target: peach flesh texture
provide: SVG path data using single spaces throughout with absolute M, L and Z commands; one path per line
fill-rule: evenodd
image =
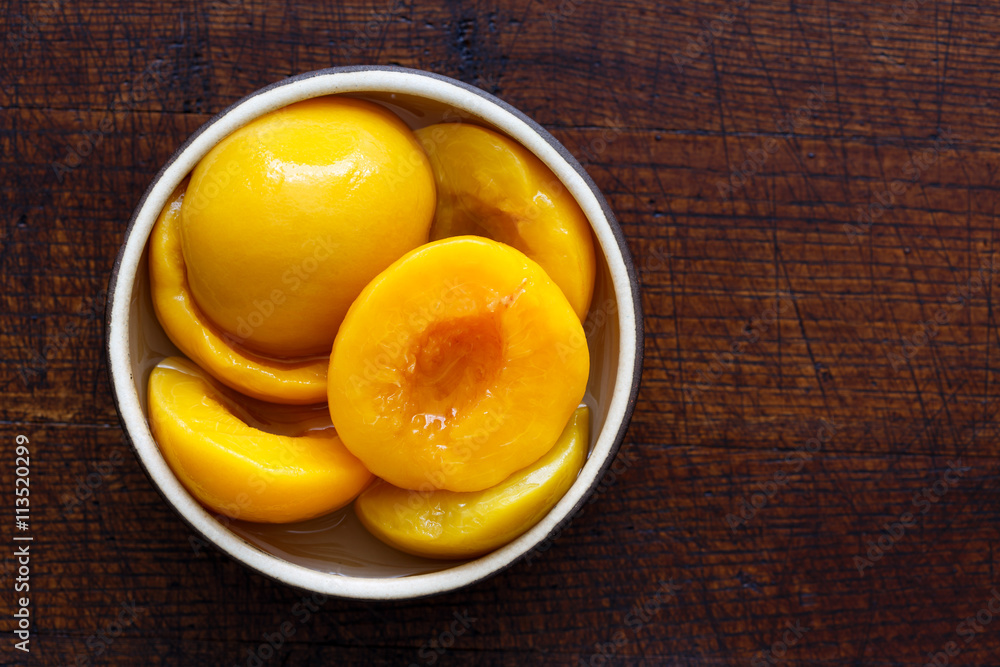
M 551 448 L 584 395 L 589 371 L 589 355 L 582 326 L 565 296 L 537 264 L 515 249 L 480 237 L 460 237 L 430 243 L 409 253 L 376 277 L 352 305 L 335 340 L 327 378 L 330 413 L 346 446 L 375 474 L 397 487 L 412 489 L 440 488 L 455 491 L 477 491 L 495 485 L 515 471 L 534 463 Z

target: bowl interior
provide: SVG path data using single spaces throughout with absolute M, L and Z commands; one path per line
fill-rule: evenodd
M 630 372 L 636 358 L 622 358 L 623 332 L 636 325 L 629 284 L 628 298 L 622 299 L 622 250 L 614 240 L 605 210 L 584 206 L 595 232 L 597 272 L 594 296 L 585 328 L 590 351 L 591 369 L 585 401 L 591 408 L 591 455 L 576 483 L 564 499 L 539 526 L 506 547 L 474 561 L 447 561 L 414 557 L 382 544 L 362 527 L 350 506 L 321 518 L 294 524 L 272 525 L 250 523 L 209 514 L 178 484 L 155 448 L 146 422 L 128 414 L 123 397 L 135 400 L 143 418 L 147 418 L 146 387 L 151 369 L 164 357 L 179 353 L 162 329 L 153 311 L 149 286 L 147 258 L 149 232 L 161 205 L 149 192 L 134 219 L 126 244 L 142 244 L 133 273 L 123 263 L 115 280 L 120 288 L 129 285 L 126 298 L 116 298 L 109 313 L 109 357 L 123 421 L 148 473 L 189 523 L 232 555 L 259 570 L 300 587 L 358 597 L 400 597 L 458 586 L 499 569 L 543 539 L 556 523 L 581 502 L 616 449 L 619 430 L 627 416 L 627 400 L 633 388 Z M 536 132 L 525 142 L 523 128 L 495 122 L 475 111 L 480 101 L 458 104 L 413 93 L 398 90 L 352 91 L 341 93 L 375 102 L 392 110 L 415 129 L 444 120 L 473 123 L 490 127 L 528 145 L 540 138 Z M 449 579 L 438 576 L 432 586 L 375 590 L 370 586 L 386 579 L 418 579 L 430 573 L 444 574 L 457 573 Z M 156 186 L 169 193 L 186 175 L 188 168 L 177 159 L 160 173 Z M 128 379 L 115 369 L 114 327 L 120 324 L 128 349 Z M 347 579 L 364 579 L 367 587 L 357 589 L 342 585 Z M 260 104 L 251 117 L 261 116 L 276 105 Z M 571 166 L 561 163 L 554 171 L 562 177 Z M 572 193 L 576 196 L 581 183 L 568 183 Z M 188 152 L 198 144 L 189 142 L 178 154 Z M 623 327 L 621 301 L 630 324 Z M 311 89 L 300 93 L 299 99 L 315 96 Z M 552 167 L 552 155 L 538 155 Z M 195 155 L 187 164 L 195 163 L 202 155 Z

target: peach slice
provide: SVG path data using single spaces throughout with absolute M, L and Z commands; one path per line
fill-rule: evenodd
M 480 235 L 513 246 L 541 265 L 567 297 L 581 321 L 585 320 L 593 292 L 596 268 L 594 247 L 589 223 L 576 201 L 548 167 L 522 145 L 494 131 L 466 123 L 442 123 L 419 129 L 416 133 L 429 157 L 437 187 L 437 207 L 431 233 L 432 240 L 461 235 Z
M 323 515 L 346 505 L 372 480 L 372 475 L 343 445 L 332 428 L 314 429 L 307 418 L 300 417 L 300 434 L 296 436 L 274 434 L 249 426 L 249 416 L 236 416 L 241 409 L 210 382 L 200 369 L 180 357 L 171 357 L 160 362 L 152 371 L 148 386 L 149 415 L 153 434 L 167 463 L 187 490 L 204 505 L 229 517 L 258 522 L 277 523 L 299 521 Z M 271 406 L 272 414 L 281 407 Z
M 362 292 L 346 315 L 332 350 L 328 379 L 329 412 L 346 446 L 375 474 L 396 486 L 409 489 L 439 488 L 454 491 L 478 491 L 497 484 L 514 472 L 534 463 L 551 448 L 584 395 L 589 371 L 589 355 L 582 325 L 566 298 L 539 265 L 514 248 L 481 237 L 460 237 L 430 243 L 409 253 L 376 277 Z
M 433 558 L 470 558 L 480 556 L 508 543 L 531 528 L 552 508 L 571 486 L 586 459 L 589 439 L 588 409 L 582 405 L 573 415 L 559 439 L 549 452 L 531 466 L 514 473 L 499 484 L 482 491 L 465 493 L 440 490 L 425 492 L 401 489 L 379 480 L 360 494 L 354 505 L 356 514 L 369 531 L 384 542 L 400 550 L 414 555 Z
M 151 233 L 149 252 L 149 266 L 152 300 L 157 317 L 171 341 L 184 353 L 222 383 L 252 397 L 279 403 L 304 404 L 326 401 L 326 376 L 329 361 L 327 357 L 298 360 L 276 360 L 250 352 L 215 327 L 205 316 L 195 302 L 188 284 L 186 267 L 180 237 L 179 220 L 184 194 L 183 184 L 164 208 Z

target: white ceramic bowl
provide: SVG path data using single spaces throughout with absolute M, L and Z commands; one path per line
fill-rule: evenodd
M 595 489 L 623 440 L 637 395 L 642 364 L 643 332 L 638 283 L 624 237 L 606 202 L 580 164 L 546 130 L 504 102 L 472 86 L 439 75 L 396 67 L 351 67 L 313 71 L 267 86 L 234 104 L 201 127 L 173 155 L 147 189 L 130 222 L 111 276 L 107 314 L 106 346 L 111 382 L 121 422 L 138 458 L 155 487 L 200 537 L 258 572 L 293 586 L 333 596 L 364 599 L 394 599 L 418 597 L 449 591 L 489 577 L 514 563 L 559 530 Z M 455 562 L 415 558 L 384 546 L 361 528 L 350 507 L 326 517 L 292 526 L 264 526 L 214 517 L 185 490 L 163 458 L 148 428 L 145 389 L 151 368 L 162 358 L 176 352 L 152 313 L 146 265 L 146 244 L 156 218 L 174 189 L 217 142 L 257 117 L 297 101 L 328 94 L 345 94 L 378 102 L 390 108 L 415 128 L 446 119 L 461 118 L 496 129 L 523 144 L 550 168 L 579 203 L 590 222 L 596 241 L 598 272 L 591 314 L 586 327 L 591 353 L 591 375 L 586 399 L 592 409 L 589 459 L 569 491 L 539 523 L 516 540 L 479 559 Z

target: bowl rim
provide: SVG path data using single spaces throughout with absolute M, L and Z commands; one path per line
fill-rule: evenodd
M 414 599 L 464 588 L 499 573 L 518 562 L 561 531 L 593 494 L 621 448 L 635 407 L 642 373 L 644 333 L 640 286 L 623 231 L 603 195 L 579 161 L 542 126 L 506 102 L 474 86 L 436 73 L 403 67 L 363 65 L 319 69 L 274 82 L 241 98 L 205 122 L 172 154 L 143 193 L 129 221 L 109 279 L 105 315 L 105 352 L 112 395 L 125 437 L 153 487 L 195 533 L 233 559 L 268 578 L 299 589 L 344 598 L 369 600 Z M 138 266 L 153 224 L 169 195 L 203 155 L 223 137 L 261 115 L 294 102 L 326 94 L 392 93 L 415 96 L 459 109 L 503 131 L 534 153 L 551 169 L 584 210 L 609 269 L 619 323 L 619 364 L 607 419 L 587 463 L 601 449 L 600 466 L 585 467 L 567 493 L 535 526 L 513 541 L 484 556 L 434 572 L 394 577 L 363 577 L 318 571 L 272 555 L 228 529 L 190 496 L 166 465 L 152 437 L 135 388 L 131 363 L 128 312 Z

